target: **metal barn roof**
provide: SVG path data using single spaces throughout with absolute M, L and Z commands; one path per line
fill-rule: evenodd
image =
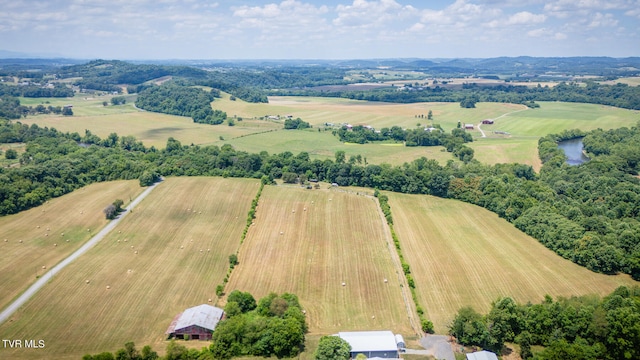
M 352 348 L 351 352 L 387 351 L 397 351 L 397 345 L 394 334 L 390 331 L 362 331 L 360 332 L 339 332 L 338 336 L 348 342 Z
M 179 330 L 190 326 L 195 325 L 211 330 L 214 330 L 223 315 L 223 310 L 219 308 L 206 304 L 201 305 L 186 309 L 179 317 L 175 323 L 171 332 Z
M 467 353 L 466 356 L 467 360 L 498 360 L 497 355 L 491 352 L 482 350 L 484 351 L 482 351 L 471 353 Z

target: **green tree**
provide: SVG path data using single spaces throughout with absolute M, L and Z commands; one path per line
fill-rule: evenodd
M 346 360 L 350 359 L 351 346 L 348 342 L 341 338 L 337 336 L 324 336 L 320 339 L 318 347 L 314 355 L 315 360 Z
M 298 176 L 296 173 L 290 172 L 286 172 L 282 174 L 282 179 L 284 183 L 287 183 L 294 184 L 298 182 Z
M 5 158 L 10 160 L 18 158 L 17 157 L 17 151 L 14 149 L 7 149 L 5 152 Z
M 345 152 L 341 150 L 335 152 L 335 162 L 339 164 L 341 164 L 345 162 L 346 156 Z
M 64 106 L 62 110 L 62 115 L 67 116 L 71 116 L 73 115 L 73 111 L 71 107 L 69 106 Z
M 235 302 L 240 306 L 241 312 L 245 313 L 254 310 L 257 306 L 256 300 L 251 293 L 247 292 L 242 292 L 238 290 L 233 290 L 226 299 L 230 302 Z

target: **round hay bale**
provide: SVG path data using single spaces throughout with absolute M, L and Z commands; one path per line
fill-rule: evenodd
M 48 233 L 45 233 L 45 237 L 48 237 Z
M 121 230 L 118 230 L 118 233 L 121 233 Z
M 132 244 L 131 246 L 132 250 L 134 247 Z
M 57 247 L 57 243 L 54 243 L 54 247 Z
M 180 248 L 181 249 L 183 249 L 185 247 L 181 245 Z
M 137 250 L 133 253 L 138 254 L 138 250 Z
M 198 214 L 201 214 L 203 212 L 199 211 Z
M 347 285 L 346 284 L 345 282 L 342 282 L 342 285 L 343 287 Z
M 129 241 L 125 238 L 124 241 L 125 242 Z
M 23 241 L 24 240 L 19 240 L 19 243 L 22 243 Z
M 303 212 L 304 211 L 308 210 L 305 208 L 307 207 L 303 208 Z
M 108 284 L 106 287 L 107 291 L 108 290 L 111 288 Z
M 129 273 L 132 273 L 132 271 L 133 270 L 129 269 L 128 268 L 127 273 L 131 274 Z
M 61 233 L 61 236 L 64 236 L 64 233 Z
M 208 301 L 209 302 L 211 303 L 212 302 L 212 298 L 209 298 Z
M 42 269 L 46 269 L 46 265 L 45 267 L 43 264 Z
M 375 315 L 374 316 L 373 314 L 372 319 L 375 319 Z
M 87 232 L 90 232 L 90 229 L 87 229 Z
M 47 227 L 46 231 L 50 231 L 50 229 L 51 228 Z
M 81 211 L 80 214 L 83 214 L 84 212 L 85 211 Z
M 292 213 L 295 213 L 295 210 L 292 210 Z
M 283 231 L 280 231 L 280 235 L 283 235 Z
M 69 242 L 71 240 L 67 239 L 66 242 Z
M 207 249 L 207 252 L 210 252 L 210 249 Z
M 117 243 L 120 243 L 120 240 L 117 240 Z
M 85 280 L 85 283 L 88 284 L 90 283 L 90 280 L 86 279 L 88 280 Z
M 204 250 L 200 249 L 200 253 L 204 252 L 202 251 Z
M 7 240 L 5 237 L 4 242 L 8 242 L 8 238 Z
M 306 314 L 306 310 L 302 310 L 302 312 L 305 316 Z
M 40 227 L 40 225 L 37 225 L 36 228 L 39 229 Z

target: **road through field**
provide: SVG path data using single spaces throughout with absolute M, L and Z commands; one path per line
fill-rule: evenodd
M 153 190 L 158 183 L 150 186 L 129 204 L 124 212 L 118 217 L 110 222 L 101 230 L 81 247 L 50 270 L 41 277 L 20 296 L 0 313 L 0 325 L 4 322 L 16 311 L 23 305 L 55 275 L 72 262 L 85 253 L 96 244 L 100 241 L 112 230 L 116 227 L 121 220 Z

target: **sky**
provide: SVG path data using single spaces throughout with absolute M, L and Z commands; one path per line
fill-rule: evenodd
M 617 57 L 640 56 L 640 0 L 325 0 L 63 0 L 0 0 L 0 50 L 23 53 L 85 59 L 149 60 L 154 59 L 361 59 L 384 58 L 483 58 L 503 56 L 606 56 Z

